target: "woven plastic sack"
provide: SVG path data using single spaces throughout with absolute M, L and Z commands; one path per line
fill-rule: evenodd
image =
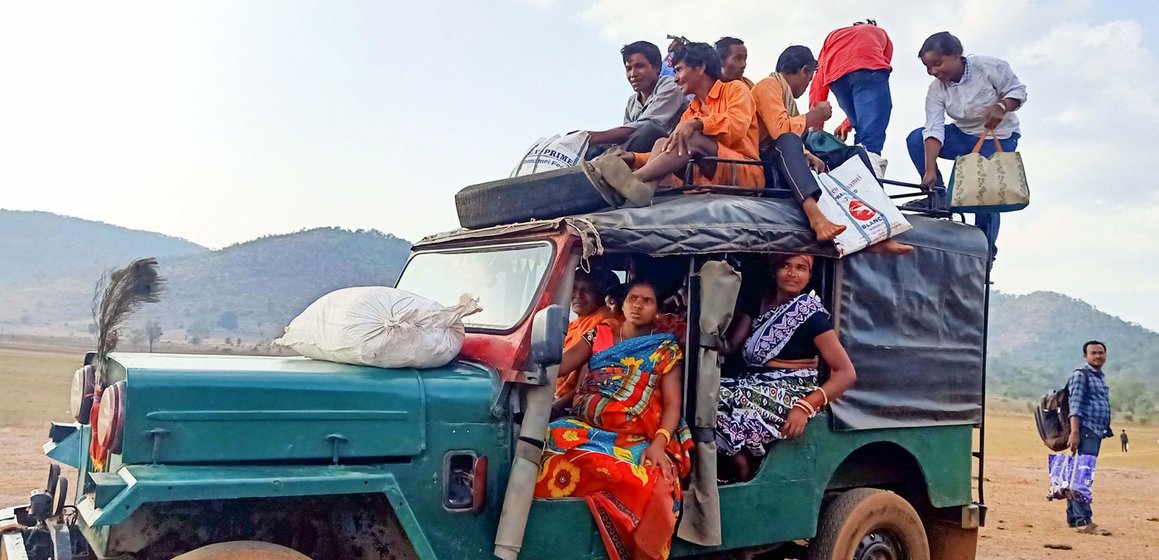
M 823 214 L 833 223 L 846 226 L 846 230 L 836 237 L 834 243 L 841 256 L 849 255 L 864 248 L 912 229 L 911 225 L 888 197 L 875 175 L 858 157 L 854 157 L 837 167 L 821 174 L 815 174 L 822 193 L 817 203 Z
M 389 368 L 430 368 L 445 365 L 458 356 L 465 334 L 462 318 L 482 310 L 476 300 L 465 294 L 458 305 L 446 307 L 432 300 L 401 290 L 385 287 L 356 287 L 337 290 L 319 298 L 290 323 L 282 337 L 273 342 L 278 345 L 288 347 L 309 358 L 335 362 Z
M 531 145 L 520 162 L 511 173 L 510 177 L 514 177 L 572 167 L 578 165 L 587 151 L 589 143 L 589 133 L 582 131 L 570 133 L 562 136 L 557 135 L 547 138 L 541 138 Z

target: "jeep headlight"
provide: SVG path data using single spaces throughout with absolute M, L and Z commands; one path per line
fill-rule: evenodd
M 87 365 L 75 371 L 70 392 L 70 412 L 73 418 L 82 424 L 89 424 L 92 405 L 94 388 L 95 371 L 93 365 Z

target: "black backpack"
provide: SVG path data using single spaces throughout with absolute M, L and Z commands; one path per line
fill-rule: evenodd
M 1040 437 L 1045 445 L 1052 451 L 1059 452 L 1067 450 L 1070 432 L 1069 378 L 1068 383 L 1061 389 L 1045 395 L 1035 410 L 1035 421 Z M 1074 370 L 1083 374 L 1084 386 L 1089 386 L 1089 379 L 1085 370 Z

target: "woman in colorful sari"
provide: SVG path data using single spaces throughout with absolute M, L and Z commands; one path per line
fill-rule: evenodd
M 722 377 L 717 415 L 716 438 L 719 452 L 730 459 L 726 464 L 740 482 L 750 480 L 754 474 L 754 463 L 764 456 L 769 444 L 777 440 L 798 438 L 804 431 L 807 423 L 816 413 L 841 397 L 855 382 L 856 372 L 833 327 L 829 314 L 815 295 L 803 293 L 811 278 L 813 258 L 807 254 L 775 257 L 771 262 L 775 281 L 765 292 L 742 301 L 724 342 L 724 354 L 742 354 L 745 370 L 734 378 Z M 824 384 L 819 384 L 819 358 L 828 365 L 830 376 Z
M 638 279 L 630 282 L 622 306 L 624 321 L 617 327 L 604 323 L 584 334 L 583 342 L 565 350 L 560 371 L 578 369 L 586 362 L 588 367 L 578 383 L 571 415 L 549 424 L 544 459 L 535 488 L 536 498 L 584 498 L 592 513 L 610 559 L 658 559 L 667 558 L 681 503 L 680 479 L 690 471 L 691 434 L 681 419 L 682 404 L 681 351 L 673 335 L 656 331 L 657 300 L 655 288 L 646 280 Z

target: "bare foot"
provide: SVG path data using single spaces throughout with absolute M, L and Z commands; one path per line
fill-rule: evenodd
M 819 241 L 832 241 L 838 236 L 846 230 L 846 226 L 835 224 L 823 217 L 816 220 L 810 220 L 810 226 L 814 231 Z
M 910 245 L 901 243 L 893 239 L 887 239 L 887 240 L 877 243 L 866 248 L 865 250 L 870 253 L 877 254 L 900 255 L 905 255 L 911 253 L 914 248 Z
M 806 198 L 802 204 L 802 208 L 809 222 L 811 229 L 813 229 L 819 241 L 831 241 L 846 230 L 846 226 L 839 225 L 835 224 L 826 218 L 813 198 Z

